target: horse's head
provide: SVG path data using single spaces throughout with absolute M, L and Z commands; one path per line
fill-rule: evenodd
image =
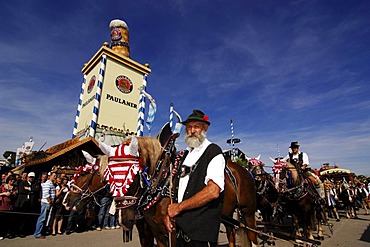
M 270 159 L 274 164 L 272 168 L 273 172 L 274 172 L 275 184 L 276 189 L 279 191 L 296 186 L 301 184 L 301 179 L 295 166 L 287 161 L 289 157 L 286 157 L 282 159 L 278 158 L 279 159 L 272 159 L 270 156 Z
M 123 190 L 119 195 L 115 195 L 116 208 L 120 210 L 120 223 L 122 224 L 123 228 L 126 233 L 131 231 L 135 223 L 138 216 L 137 208 L 138 204 L 138 200 L 143 192 L 143 188 L 148 186 L 150 175 L 154 172 L 157 162 L 162 150 L 161 145 L 157 138 L 151 137 L 133 137 L 127 142 L 131 143 L 122 149 L 126 153 L 131 154 L 131 158 L 126 159 L 127 162 L 134 163 L 138 161 L 138 168 L 139 172 L 135 175 L 132 175 L 127 190 Z M 103 152 L 112 156 L 116 153 L 117 149 L 114 150 L 107 146 L 102 145 Z M 116 183 L 116 187 L 122 185 Z M 116 182 L 111 178 L 112 183 Z M 112 163 L 115 159 L 111 159 Z M 130 239 L 123 239 L 128 241 Z M 115 161 L 119 162 L 121 161 L 117 160 Z M 124 234 L 125 236 L 130 234 Z
M 248 168 L 249 170 L 253 175 L 256 180 L 260 180 L 261 179 L 260 176 L 262 176 L 265 172 L 263 168 L 265 164 L 260 160 L 260 155 L 255 158 L 249 158 L 247 155 L 246 158 L 248 162 Z
M 100 156 L 96 158 L 91 156 L 88 152 L 82 151 L 88 163 L 84 166 L 79 167 L 77 172 L 72 179 L 72 183 L 70 184 L 71 190 L 68 194 L 66 201 L 67 205 L 66 206 L 76 211 L 82 210 L 89 202 L 95 199 L 95 195 L 104 190 L 106 184 L 102 176 L 104 167 L 105 167 L 103 163 L 108 161 L 106 156 Z

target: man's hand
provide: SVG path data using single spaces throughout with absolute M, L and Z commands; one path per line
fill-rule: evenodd
M 170 204 L 168 207 L 168 215 L 170 218 L 174 218 L 176 216 L 181 213 L 180 204 L 178 203 L 172 203 L 174 204 Z

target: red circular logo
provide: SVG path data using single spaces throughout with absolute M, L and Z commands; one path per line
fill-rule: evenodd
M 94 87 L 96 79 L 95 74 L 90 80 L 87 90 L 88 93 L 92 93 L 91 92 Z
M 128 77 L 121 75 L 116 78 L 116 85 L 119 91 L 120 91 L 127 94 L 131 92 L 133 88 L 133 84 L 131 80 Z
M 119 28 L 113 28 L 111 31 L 111 38 L 113 41 L 117 41 L 121 39 L 122 37 L 121 32 Z

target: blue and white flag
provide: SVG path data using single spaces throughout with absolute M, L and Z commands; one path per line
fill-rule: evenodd
M 173 110 L 173 111 L 175 114 L 178 120 L 178 121 L 175 125 L 175 127 L 173 131 L 173 133 L 181 133 L 182 126 L 183 126 L 182 122 L 182 118 L 181 117 L 177 112 L 178 111 Z
M 143 90 L 142 92 L 146 98 L 150 101 L 149 106 L 149 110 L 147 115 L 146 124 L 147 127 L 149 131 L 151 130 L 153 121 L 154 121 L 157 108 L 156 103 L 153 97 L 149 94 Z
M 33 142 L 32 136 L 29 141 L 24 142 L 23 146 L 21 148 L 17 148 L 16 156 L 15 161 L 15 166 L 18 166 L 22 164 L 22 159 L 23 155 L 27 155 L 31 153 L 34 145 L 34 140 Z
M 182 125 L 182 119 L 181 117 L 174 108 L 174 104 L 172 102 L 170 105 L 170 121 L 169 121 L 171 129 L 173 132 L 174 133 L 181 133 Z M 176 116 L 177 120 L 177 121 L 174 125 L 174 115 Z
M 24 153 L 25 155 L 26 149 L 25 150 L 24 146 L 21 148 L 17 148 L 16 156 L 15 161 L 15 166 L 17 166 L 21 165 L 22 161 L 21 163 L 21 159 L 23 155 Z

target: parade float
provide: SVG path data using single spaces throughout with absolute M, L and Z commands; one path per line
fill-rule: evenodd
M 353 181 L 355 177 L 355 174 L 348 169 L 342 168 L 341 169 L 338 165 L 330 166 L 329 163 L 324 163 L 320 169 L 319 171 L 319 175 L 322 181 L 328 179 L 334 182 L 337 181 L 343 181 L 344 178 L 347 181 Z

